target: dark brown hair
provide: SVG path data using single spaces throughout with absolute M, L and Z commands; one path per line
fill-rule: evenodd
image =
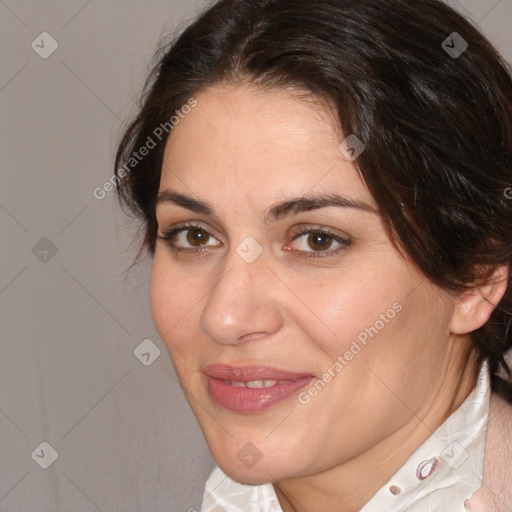
M 512 82 L 510 68 L 488 40 L 470 22 L 439 0 L 220 0 L 204 12 L 156 56 L 157 62 L 146 84 L 139 114 L 123 135 L 116 157 L 117 192 L 122 205 L 142 222 L 143 236 L 137 259 L 145 248 L 154 255 L 157 228 L 155 213 L 165 143 L 184 106 L 198 93 L 213 85 L 246 81 L 258 87 L 296 87 L 328 100 L 336 108 L 342 133 L 355 134 L 367 147 L 356 163 L 363 179 L 375 199 L 393 240 L 408 254 L 426 276 L 438 286 L 457 292 L 485 283 L 498 265 L 509 265 L 509 280 L 512 267 L 512 200 L 506 192 L 512 185 Z M 487 323 L 471 335 L 481 359 L 489 357 L 493 374 L 501 367 L 511 376 L 504 355 L 512 345 L 512 290 L 510 285 Z M 133 154 L 150 142 L 154 145 L 142 159 L 133 160 Z

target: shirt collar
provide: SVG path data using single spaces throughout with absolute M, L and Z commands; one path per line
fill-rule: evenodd
M 472 496 L 481 486 L 484 461 L 486 431 L 489 413 L 490 381 L 489 365 L 486 360 L 482 365 L 475 388 L 462 404 L 409 458 L 384 487 L 379 490 L 360 512 L 381 512 L 385 510 L 389 512 L 465 512 L 464 502 Z M 215 467 L 206 484 L 201 512 L 243 512 L 249 510 L 256 512 L 282 512 L 272 484 L 258 485 L 254 486 L 237 483 L 224 474 L 220 468 Z
M 466 512 L 464 502 L 472 496 L 481 486 L 484 462 L 486 433 L 489 411 L 490 387 L 490 376 L 488 363 L 486 360 L 482 365 L 475 388 L 463 403 L 410 457 L 385 486 L 381 488 L 360 512 L 402 511 L 413 512 Z

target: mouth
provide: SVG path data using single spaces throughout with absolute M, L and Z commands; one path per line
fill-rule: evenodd
M 267 366 L 253 366 L 235 367 L 226 365 L 216 364 L 207 366 L 203 371 L 207 378 L 209 395 L 213 402 L 222 407 L 234 412 L 253 413 L 265 410 L 297 393 L 301 389 L 313 381 L 315 377 L 311 374 L 290 372 Z

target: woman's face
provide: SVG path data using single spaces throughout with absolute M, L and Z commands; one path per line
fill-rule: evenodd
M 318 102 L 294 96 L 285 90 L 261 91 L 244 85 L 211 87 L 196 97 L 198 105 L 174 128 L 167 144 L 156 212 L 160 236 L 178 229 L 168 241 L 158 239 L 151 274 L 151 309 L 156 328 L 167 347 L 190 404 L 217 464 L 235 480 L 252 484 L 303 476 L 326 470 L 414 428 L 431 407 L 455 350 L 449 336 L 454 300 L 427 280 L 391 245 L 373 199 L 356 170 L 351 153 L 342 153 L 334 115 Z

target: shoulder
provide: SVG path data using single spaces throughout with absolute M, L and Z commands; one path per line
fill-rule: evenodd
M 502 396 L 493 392 L 490 399 L 488 424 L 487 429 L 483 479 L 483 484 L 481 488 L 466 505 L 468 512 L 509 512 L 512 508 L 512 469 L 510 465 L 512 458 L 512 404 Z

